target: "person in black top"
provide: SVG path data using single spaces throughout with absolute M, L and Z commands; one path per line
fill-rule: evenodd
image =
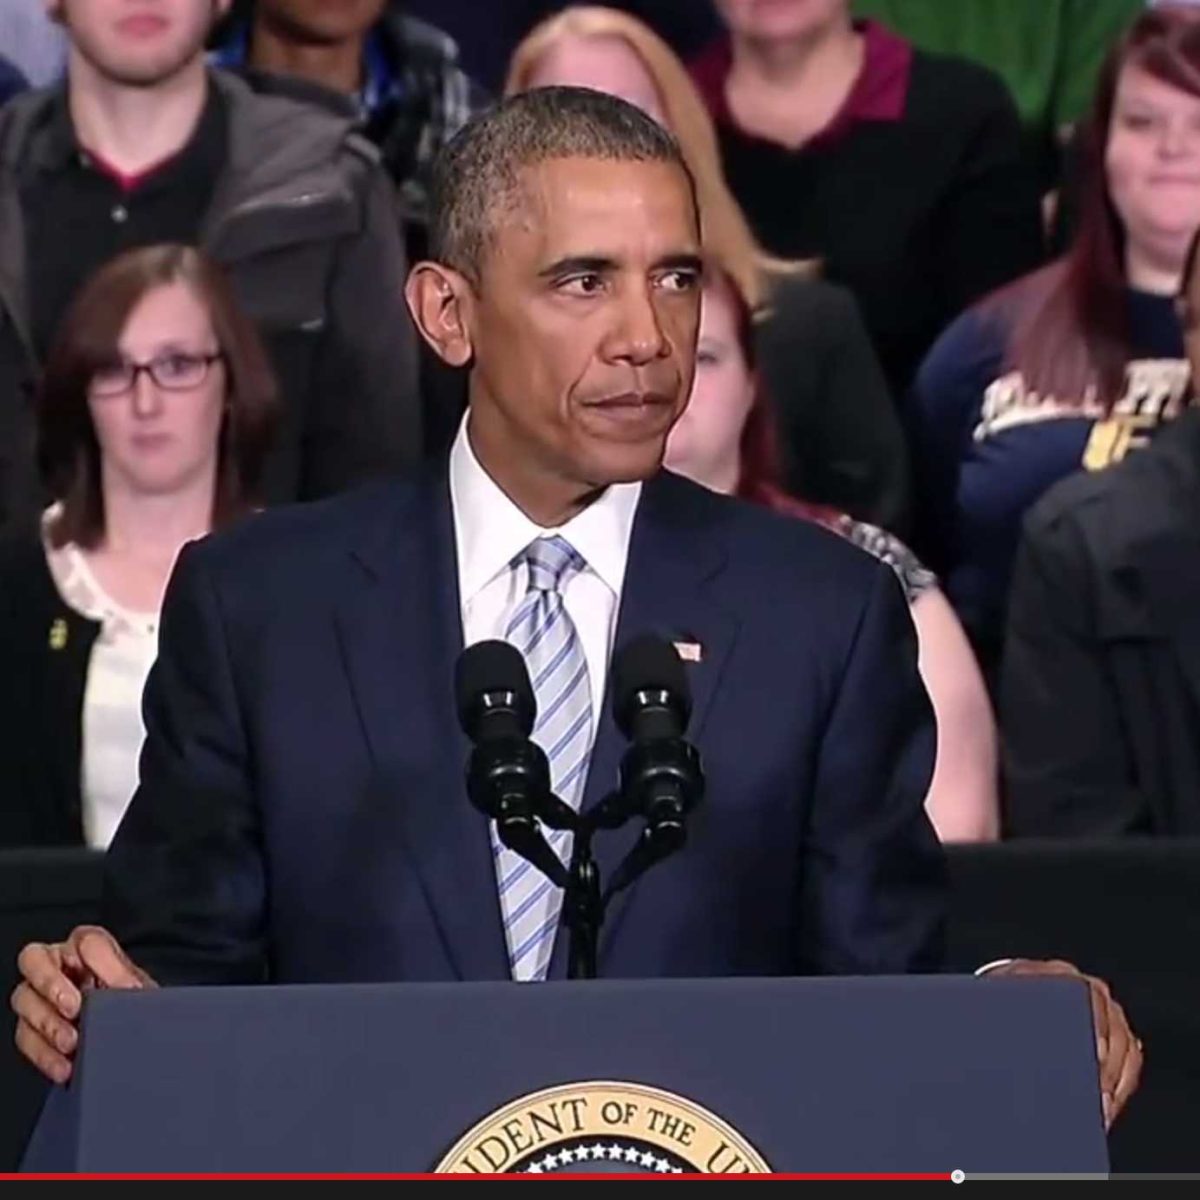
M 1053 483 L 1081 469 L 1099 470 L 1121 460 L 1181 411 L 1189 393 L 1189 374 L 1175 302 L 1190 237 L 1200 221 L 1200 23 L 1195 12 L 1156 10 L 1143 15 L 1109 57 L 1082 140 L 1081 220 L 1073 246 L 1063 258 L 984 301 L 956 321 L 939 340 L 922 366 L 906 413 L 914 451 L 919 513 L 917 550 L 939 574 L 993 681 L 1001 650 L 1010 573 L 1024 513 Z
M 483 91 L 458 65 L 458 47 L 441 29 L 414 18 L 399 0 L 352 0 L 329 6 L 321 0 L 235 0 L 229 19 L 217 30 L 211 62 L 242 74 L 256 90 L 321 102 L 356 119 L 361 132 L 379 148 L 383 164 L 395 183 L 413 262 L 424 255 L 424 240 L 428 217 L 428 172 L 435 156 L 462 124 L 489 102 Z
M 191 247 L 170 244 L 138 248 L 115 257 L 85 283 L 66 313 L 48 360 L 38 403 L 39 447 L 53 502 L 35 522 L 0 539 L 0 847 L 79 843 L 106 849 L 135 789 L 142 739 L 141 692 L 155 657 L 163 591 L 182 546 L 244 516 L 258 504 L 261 473 L 277 414 L 277 388 L 261 340 L 234 301 L 224 273 Z
M 727 178 L 762 243 L 777 256 L 823 259 L 828 277 L 854 290 L 895 397 L 904 393 L 923 354 L 947 323 L 972 301 L 1038 265 L 1044 254 L 1037 184 L 1023 157 L 1019 119 L 1011 97 L 998 77 L 977 64 L 920 52 L 875 22 L 852 23 L 849 0 L 778 0 L 767 7 L 745 0 L 718 0 L 717 7 L 731 32 L 693 62 L 693 73 L 718 124 Z
M 284 399 L 284 420 L 265 473 L 268 501 L 315 498 L 422 457 L 414 331 L 400 294 L 406 267 L 393 190 L 372 146 L 353 132 L 349 121 L 276 97 L 258 96 L 232 75 L 206 69 L 204 46 L 214 16 L 228 0 L 178 0 L 143 13 L 120 0 L 59 0 L 55 8 L 73 43 L 65 86 L 20 95 L 0 109 L 0 523 L 39 512 L 46 498 L 33 470 L 31 398 L 56 322 L 82 280 L 121 250 L 168 240 L 201 246 L 230 271 L 238 297 L 265 336 Z
M 1191 407 L 1146 448 L 1113 469 L 1097 474 L 1078 474 L 1056 485 L 1030 512 L 1014 570 L 1001 691 L 1005 778 L 1004 823 L 1009 836 L 1200 835 L 1200 408 Z M 1188 355 L 1195 373 L 1200 373 L 1200 256 L 1193 242 L 1181 298 Z

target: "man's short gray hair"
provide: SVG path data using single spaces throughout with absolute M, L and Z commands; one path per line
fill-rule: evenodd
M 639 108 L 608 94 L 580 87 L 555 86 L 534 89 L 511 97 L 472 119 L 451 139 L 435 163 L 431 187 L 431 223 L 429 247 L 431 257 L 476 281 L 499 206 L 512 204 L 521 171 L 549 160 L 574 157 L 627 161 L 656 161 L 676 164 L 695 188 L 675 138 Z

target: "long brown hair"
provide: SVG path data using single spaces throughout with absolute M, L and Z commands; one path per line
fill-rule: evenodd
M 278 409 L 277 385 L 264 348 L 255 328 L 239 307 L 221 269 L 197 250 L 180 244 L 164 244 L 127 251 L 106 263 L 80 289 L 61 322 L 46 363 L 38 398 L 38 454 L 43 476 L 61 508 L 48 533 L 55 546 L 73 542 L 86 548 L 95 547 L 104 536 L 105 522 L 99 448 L 87 401 L 94 372 L 118 359 L 120 337 L 134 308 L 152 289 L 177 284 L 186 285 L 206 307 L 223 359 L 227 382 L 227 407 L 219 436 L 217 474 L 213 496 L 212 527 L 218 528 L 256 504 L 262 469 Z
M 1183 7 L 1165 6 L 1143 12 L 1111 51 L 1099 75 L 1092 111 L 1079 132 L 1081 176 L 1077 233 L 1065 257 L 996 294 L 984 307 L 1012 323 L 1006 367 L 1022 373 L 1026 387 L 1043 396 L 1054 396 L 1061 401 L 1084 400 L 1091 391 L 1097 404 L 1108 412 L 1123 392 L 1127 364 L 1134 355 L 1126 294 L 1125 229 L 1108 190 L 1105 160 L 1119 78 L 1126 66 L 1134 65 L 1167 84 L 1200 98 L 1200 13 Z
M 785 490 L 779 450 L 780 437 L 777 411 L 758 369 L 755 332 L 755 315 L 748 300 L 734 279 L 719 261 L 709 263 L 707 292 L 721 294 L 734 306 L 735 330 L 738 345 L 747 369 L 753 376 L 754 392 L 739 441 L 739 474 L 735 494 L 741 498 L 795 516 L 834 526 L 841 515 L 836 509 L 799 498 Z
M 695 182 L 705 248 L 721 260 L 754 310 L 767 303 L 771 273 L 803 273 L 815 271 L 812 264 L 787 262 L 768 255 L 757 242 L 742 211 L 725 183 L 716 132 L 709 114 L 686 69 L 668 45 L 645 24 L 625 12 L 601 6 L 569 7 L 537 24 L 519 44 L 510 61 L 504 91 L 508 95 L 527 90 L 541 59 L 559 41 L 569 38 L 610 38 L 625 42 L 642 63 L 657 89 L 667 126 L 676 139 Z

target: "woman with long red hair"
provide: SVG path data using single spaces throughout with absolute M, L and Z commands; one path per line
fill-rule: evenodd
M 998 835 L 995 725 L 984 684 L 964 634 L 935 580 L 901 541 L 878 527 L 856 521 L 835 510 L 802 502 L 780 489 L 775 459 L 773 414 L 756 370 L 751 311 L 732 278 L 715 267 L 704 291 L 695 380 L 689 404 L 667 441 L 666 466 L 717 491 L 738 495 L 789 516 L 819 522 L 890 565 L 904 588 L 918 637 L 920 669 L 937 718 L 938 744 L 934 775 L 926 799 L 926 809 L 942 841 L 989 841 Z
M 1144 13 L 1113 50 L 1101 74 L 1091 117 L 1081 133 L 1082 173 L 1078 230 L 1070 250 L 1055 263 L 1015 283 L 964 314 L 938 340 L 919 373 L 909 412 L 921 499 L 919 549 L 945 582 L 946 591 L 990 674 L 999 658 L 1012 563 L 1026 510 L 1056 481 L 1081 469 L 1096 470 L 1117 461 L 1181 411 L 1189 391 L 1189 374 L 1175 302 L 1189 241 L 1200 222 L 1200 12 L 1166 5 Z

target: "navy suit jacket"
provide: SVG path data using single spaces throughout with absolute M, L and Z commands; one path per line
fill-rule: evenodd
M 453 668 L 463 642 L 450 500 L 444 468 L 413 481 L 379 483 L 326 502 L 269 511 L 184 550 L 167 593 L 157 662 L 147 686 L 141 784 L 108 854 L 104 919 L 134 957 L 163 983 L 499 979 L 509 974 L 487 824 L 464 795 L 468 746 L 454 715 Z M 942 853 L 922 807 L 936 748 L 932 710 L 918 675 L 915 634 L 893 571 L 822 528 L 722 497 L 665 472 L 646 484 L 635 516 L 616 644 L 648 631 L 700 643 L 703 661 L 687 666 L 695 704 L 689 733 L 702 755 L 709 790 L 691 820 L 688 845 L 614 901 L 600 943 L 599 973 L 613 977 L 896 973 L 939 968 L 943 899 Z M 607 707 L 599 722 L 584 803 L 591 804 L 614 785 L 623 744 Z M 607 878 L 633 842 L 634 828 L 596 839 L 600 868 Z M 550 975 L 565 974 L 567 934 L 560 930 Z

